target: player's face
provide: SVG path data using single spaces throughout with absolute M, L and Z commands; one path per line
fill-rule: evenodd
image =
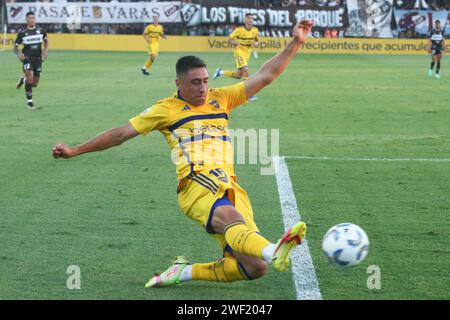
M 438 30 L 440 30 L 441 26 L 440 22 L 435 22 L 435 28 Z
M 194 68 L 179 76 L 176 81 L 177 87 L 181 94 L 184 100 L 195 106 L 200 106 L 205 104 L 209 89 L 208 84 L 208 73 L 206 68 L 202 67 L 203 68 Z
M 35 17 L 34 15 L 30 15 L 26 17 L 27 26 L 32 28 L 33 27 L 34 27 L 36 23 L 35 21 Z
M 245 20 L 245 25 L 247 29 L 248 27 L 248 29 L 252 27 L 253 23 L 253 17 L 254 16 L 250 15 L 246 17 Z
M 157 16 L 153 16 L 153 22 L 154 24 L 158 24 L 159 22 L 159 17 Z

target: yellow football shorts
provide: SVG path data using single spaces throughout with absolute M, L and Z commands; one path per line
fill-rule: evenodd
M 237 47 L 234 52 L 235 62 L 237 70 L 238 69 L 240 69 L 244 67 L 248 67 L 248 63 L 250 58 L 251 50 L 252 49 L 248 48 Z
M 159 53 L 159 44 L 157 43 L 150 43 L 147 48 L 148 48 L 148 55 L 152 55 L 157 56 Z
M 204 227 L 208 233 L 212 234 L 219 243 L 222 250 L 230 251 L 231 248 L 227 245 L 224 235 L 215 233 L 211 226 L 211 222 L 213 215 L 213 209 L 218 205 L 231 203 L 242 216 L 247 227 L 253 231 L 259 232 L 254 220 L 253 212 L 249 198 L 245 190 L 238 185 L 235 177 L 229 177 L 221 168 L 216 168 L 211 170 L 207 169 L 192 174 L 180 181 L 178 189 L 178 199 L 181 210 L 191 219 L 195 221 Z

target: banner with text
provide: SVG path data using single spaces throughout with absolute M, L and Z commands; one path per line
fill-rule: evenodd
M 253 14 L 254 18 L 254 25 L 258 27 L 291 27 L 296 23 L 304 19 L 314 20 L 315 24 L 315 28 L 329 28 L 342 29 L 347 26 L 347 17 L 345 13 L 345 6 L 320 6 L 316 5 L 312 6 L 307 6 L 275 7 L 264 9 L 257 9 L 253 7 L 244 5 L 234 6 L 227 5 L 214 2 L 204 5 L 189 3 L 182 3 L 181 10 L 181 17 L 186 26 L 194 26 L 202 24 L 243 24 L 247 13 Z
M 427 55 L 427 39 L 390 39 L 344 38 L 330 39 L 320 38 L 318 39 L 309 39 L 298 53 L 325 54 L 361 54 L 372 55 L 376 54 L 399 55 Z M 78 34 L 48 34 L 52 50 L 89 50 L 112 51 L 139 51 L 144 53 L 148 50 L 145 42 L 140 35 L 100 35 Z M 230 52 L 229 67 L 233 65 L 232 53 L 234 49 L 227 40 L 227 37 L 212 37 L 200 36 L 196 37 L 182 36 L 171 36 L 165 41 L 161 41 L 160 52 Z M 269 38 L 261 38 L 258 50 L 259 53 L 277 53 L 287 45 L 289 38 Z M 8 34 L 5 40 L 7 49 L 13 49 L 15 34 Z M 446 50 L 450 50 L 450 43 L 447 43 Z M 3 40 L 0 33 L 0 44 Z M 263 59 L 262 54 L 259 59 Z
M 71 3 L 63 2 L 7 3 L 7 19 L 8 23 L 25 23 L 26 13 L 30 11 L 35 13 L 37 22 L 40 23 L 65 23 L 69 24 L 94 23 L 148 23 L 152 21 L 152 16 L 159 16 L 161 23 L 166 23 L 181 22 L 179 1 L 172 1 L 170 2 L 137 2 L 133 3 L 113 2 L 89 2 Z
M 347 0 L 347 7 L 349 26 L 345 32 L 345 36 L 350 37 L 362 37 L 385 38 L 392 38 L 393 36 L 391 26 L 391 21 L 393 5 L 393 0 Z

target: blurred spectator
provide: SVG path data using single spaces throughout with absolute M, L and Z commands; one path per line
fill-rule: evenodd
M 215 36 L 216 34 L 216 29 L 214 25 L 210 25 L 209 30 L 209 36 Z
M 216 35 L 221 36 L 225 35 L 224 34 L 224 30 L 223 26 L 219 25 L 216 27 Z
M 428 5 L 426 1 L 424 0 L 416 0 L 416 2 L 414 6 L 414 9 L 428 9 Z
M 293 6 L 297 5 L 296 0 L 282 0 L 281 4 L 283 8 L 284 7 Z
M 194 27 L 190 27 L 188 30 L 188 32 L 189 36 L 196 36 L 197 34 L 197 28 L 195 25 Z
M 337 38 L 338 36 L 338 32 L 337 30 L 333 28 L 330 32 L 331 38 Z

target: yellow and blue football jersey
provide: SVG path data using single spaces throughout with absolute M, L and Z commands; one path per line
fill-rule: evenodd
M 177 176 L 180 180 L 194 172 L 213 167 L 221 167 L 229 176 L 234 176 L 233 163 L 233 151 L 228 128 L 228 118 L 231 110 L 237 106 L 246 102 L 244 82 L 234 85 L 210 90 L 205 104 L 201 106 L 194 106 L 183 100 L 178 92 L 171 97 L 163 99 L 129 121 L 139 134 L 147 134 L 154 130 L 159 130 L 164 136 L 172 152 L 172 159 L 176 164 Z

